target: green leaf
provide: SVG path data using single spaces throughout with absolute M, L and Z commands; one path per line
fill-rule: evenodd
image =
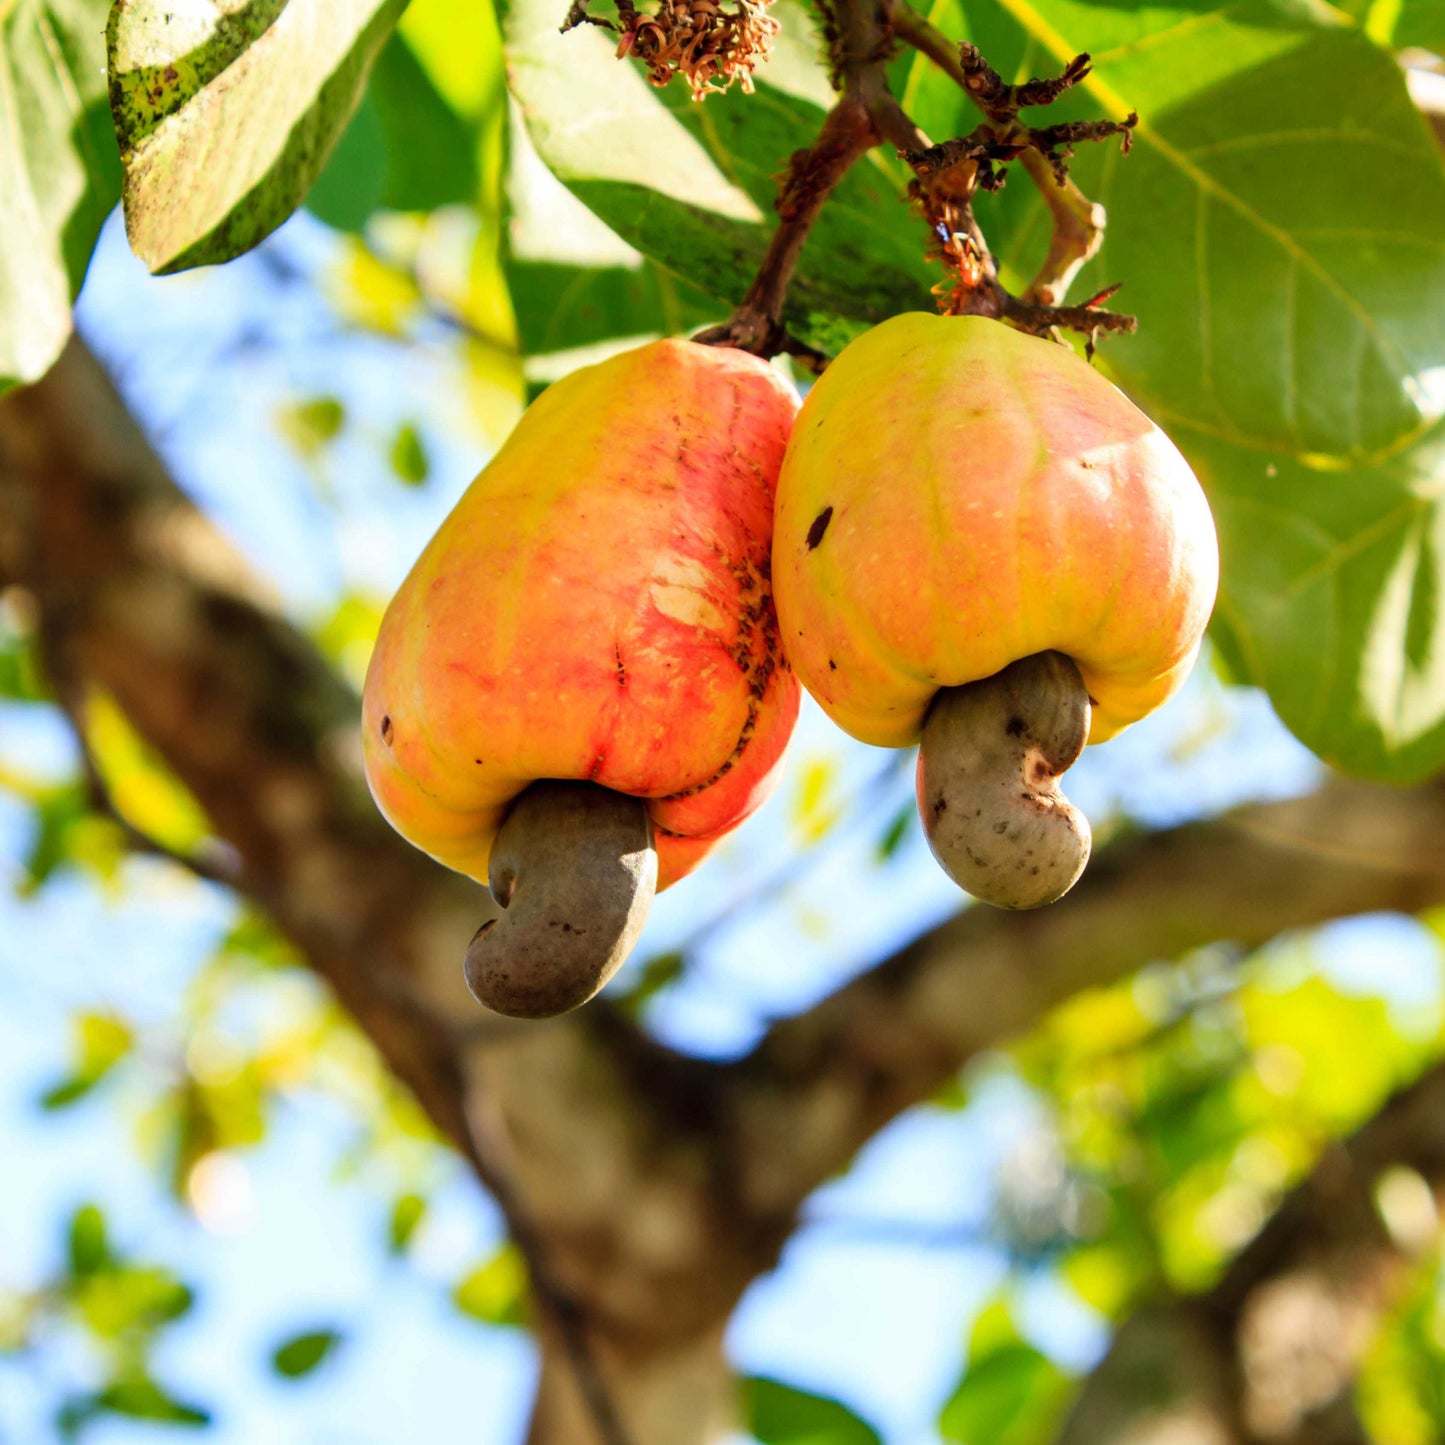
M 81 1075 L 69 1075 L 43 1090 L 37 1101 L 40 1108 L 47 1112 L 59 1111 L 81 1100 L 93 1090 L 99 1080 Z
M 1082 147 L 1070 169 L 1086 193 L 1109 208 L 1105 245 L 1076 284 L 1081 297 L 1109 281 L 1125 283 L 1117 304 L 1140 317 L 1139 335 L 1110 342 L 1104 353 L 1111 371 L 1166 425 L 1185 420 L 1223 437 L 1305 456 L 1375 459 L 1428 429 L 1445 405 L 1445 165 L 1392 59 L 1332 11 L 1286 8 L 1259 0 L 1203 10 L 1187 3 L 1122 11 L 1075 0 L 981 0 L 966 7 L 975 38 L 996 66 L 1049 71 L 1084 49 L 1095 57 L 1092 76 L 1046 118 L 1138 112 L 1141 120 L 1127 160 L 1113 144 Z M 1015 280 L 1029 276 L 1046 248 L 1047 213 L 1021 171 L 994 205 L 980 204 L 979 221 Z M 915 69 L 918 118 L 925 128 L 973 125 L 962 94 Z M 949 0 L 945 29 L 959 12 Z
M 14 0 L 0 7 L 0 393 L 15 384 L 38 379 L 54 361 L 71 331 L 71 303 L 78 293 L 99 231 L 120 193 L 120 168 L 108 117 L 101 31 L 106 9 L 105 0 Z
M 1439 483 L 1445 472 L 1445 427 L 1437 427 L 1429 436 L 1381 463 L 1326 470 L 1291 457 L 1238 447 L 1193 429 L 1176 428 L 1176 437 L 1207 487 L 1220 534 L 1224 574 L 1213 634 L 1236 677 L 1266 688 L 1284 723 L 1310 748 L 1341 769 L 1372 777 L 1408 782 L 1428 775 L 1445 763 L 1445 502 Z
M 939 1425 L 946 1440 L 963 1445 L 1033 1445 L 1051 1439 L 1070 1390 L 1070 1381 L 1054 1363 L 1033 1347 L 1018 1341 L 1005 1344 L 971 1361 L 958 1386 L 942 1410 Z
M 115 0 L 106 30 L 113 116 L 121 146 L 127 231 L 134 251 L 157 274 L 230 259 L 257 244 L 293 212 L 315 181 L 354 110 L 373 60 L 388 36 L 406 0 L 250 0 L 236 8 L 177 9 L 171 0 Z
M 47 1111 L 59 1110 L 85 1097 L 130 1051 L 133 1041 L 132 1033 L 126 1023 L 110 1015 L 83 1012 L 72 1020 L 73 1048 L 76 1060 L 73 1072 L 46 1090 L 39 1098 L 40 1107 Z
M 388 1229 L 388 1250 L 395 1255 L 405 1251 L 423 1220 L 427 1211 L 427 1202 L 423 1195 L 408 1193 L 396 1198 L 391 1211 Z
M 915 802 L 911 798 L 900 806 L 887 825 L 877 844 L 876 852 L 879 862 L 886 863 L 893 858 L 909 835 L 917 814 Z
M 742 299 L 773 232 L 776 179 L 791 153 L 813 141 L 831 97 L 805 12 L 783 0 L 776 10 L 785 28 L 777 56 L 758 70 L 755 96 L 734 89 L 699 106 L 688 99 L 685 86 L 655 90 L 632 63 L 615 60 L 613 41 L 589 26 L 560 36 L 555 17 L 545 4 L 514 5 L 506 21 L 510 79 L 536 149 L 555 174 L 608 225 L 643 253 L 729 307 Z M 784 317 L 801 338 L 833 352 L 860 330 L 900 310 L 932 307 L 923 228 L 901 200 L 903 185 L 899 168 L 876 151 L 843 180 L 809 236 Z
M 631 1018 L 640 1018 L 651 1000 L 681 976 L 686 964 L 686 955 L 679 951 L 668 951 L 649 956 L 631 974 L 632 982 L 621 998 L 621 1005 Z
M 741 1382 L 742 1416 L 746 1428 L 763 1445 L 881 1445 L 881 1437 L 877 1431 L 839 1401 L 804 1391 L 776 1380 L 753 1376 Z
M 333 1328 L 299 1334 L 287 1340 L 275 1348 L 271 1360 L 273 1371 L 286 1378 L 297 1379 L 310 1374 L 326 1360 L 343 1340 L 343 1335 Z
M 358 231 L 376 209 L 428 211 L 444 205 L 473 203 L 479 187 L 476 126 L 450 107 L 401 35 L 393 34 L 378 56 L 362 100 L 306 200 L 307 209 L 337 228 Z
M 453 1302 L 464 1314 L 488 1324 L 508 1326 L 524 1325 L 527 1318 L 526 1302 L 527 1274 L 520 1253 L 509 1244 L 461 1280 L 452 1292 Z
M 534 356 L 635 336 L 682 334 L 725 319 L 728 307 L 648 260 L 633 270 L 622 266 L 595 268 L 513 258 L 506 263 L 506 274 L 517 318 L 521 346 L 525 355 Z
M 93 1396 L 95 1409 L 128 1417 L 196 1428 L 208 1426 L 211 1422 L 211 1413 L 199 1406 L 176 1399 L 153 1380 L 142 1377 L 115 1382 Z
M 76 1303 L 86 1323 L 99 1337 L 112 1340 L 129 1333 L 149 1333 L 184 1316 L 194 1305 L 193 1291 L 168 1270 L 157 1266 L 108 1265 L 86 1277 L 76 1296 Z
M 68 1232 L 68 1254 L 71 1273 L 78 1278 L 88 1277 L 108 1267 L 112 1261 L 107 1240 L 106 1226 L 102 1211 L 95 1204 L 86 1204 L 76 1210 L 71 1219 Z
M 426 481 L 430 473 L 430 465 L 427 451 L 417 426 L 411 422 L 406 422 L 399 426 L 393 438 L 389 453 L 389 462 L 394 475 L 406 486 L 419 486 Z
M 316 455 L 340 434 L 346 422 L 345 404 L 334 396 L 317 396 L 287 404 L 278 410 L 276 420 L 279 430 L 301 455 L 308 457 Z

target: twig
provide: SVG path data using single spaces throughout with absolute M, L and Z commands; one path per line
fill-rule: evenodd
M 822 207 L 852 165 L 873 146 L 885 140 L 903 149 L 928 144 L 889 92 L 885 69 L 893 39 L 880 0 L 838 0 L 836 7 L 825 9 L 825 26 L 835 86 L 841 92 L 812 146 L 792 154 L 775 205 L 780 219 L 753 284 L 728 322 L 699 334 L 695 339 L 705 344 L 734 346 L 763 356 L 785 351 L 820 369 L 825 358 L 788 334 L 782 323 L 782 310 L 803 246 Z
M 1021 299 L 1033 306 L 1058 306 L 1081 267 L 1096 255 L 1102 244 L 1106 217 L 1103 207 L 1087 198 L 1067 174 L 1060 157 L 1049 154 L 1052 149 L 1070 144 L 1058 126 L 1031 133 L 1032 142 L 1019 147 L 1016 155 L 1051 212 L 1053 228 L 1048 254 Z M 949 76 L 990 121 L 1014 127 L 1019 106 L 1045 104 L 1085 78 L 1089 72 L 1088 56 L 1076 57 L 1059 77 L 1008 87 L 973 46 L 957 46 L 903 0 L 893 0 L 891 14 L 893 33 Z M 1105 134 L 1129 134 L 1138 117 L 1132 114 L 1123 122 L 1085 122 L 1089 135 L 1075 134 L 1072 139 L 1100 138 L 1099 127 L 1109 127 Z

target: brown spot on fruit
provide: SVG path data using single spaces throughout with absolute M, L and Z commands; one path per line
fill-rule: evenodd
M 820 512 L 811 525 L 805 539 L 806 548 L 808 552 L 815 550 L 821 543 L 831 521 L 833 510 L 832 506 L 827 506 Z
M 380 724 L 380 732 L 382 739 L 385 744 L 390 745 L 393 737 L 393 726 L 392 721 L 389 715 L 384 715 Z

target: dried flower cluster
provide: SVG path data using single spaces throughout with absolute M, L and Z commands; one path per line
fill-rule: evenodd
M 746 93 L 753 91 L 752 72 L 767 55 L 780 24 L 766 13 L 771 0 L 736 0 L 735 9 L 724 10 L 711 0 L 662 0 L 655 14 L 650 15 L 619 5 L 623 20 L 618 56 L 631 54 L 645 64 L 650 82 L 660 88 L 681 74 L 690 86 L 694 100 L 701 101 L 707 94 L 722 92 L 736 79 Z

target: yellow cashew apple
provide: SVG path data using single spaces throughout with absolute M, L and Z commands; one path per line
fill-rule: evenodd
M 773 561 L 776 599 L 785 647 L 803 684 L 841 727 L 864 742 L 899 747 L 925 739 L 919 779 L 920 808 L 940 862 L 971 891 L 1005 906 L 1034 906 L 1067 891 L 1088 855 L 1087 826 L 1053 785 L 1086 741 L 1101 742 L 1157 707 L 1181 686 L 1195 659 L 1217 587 L 1217 543 L 1208 504 L 1189 466 L 1161 429 L 1071 349 L 982 317 L 895 316 L 849 344 L 812 389 L 797 419 L 779 483 Z M 1060 827 L 1074 838 L 1060 863 L 1037 838 Z M 996 702 L 980 710 L 967 687 L 995 677 Z M 950 795 L 953 787 L 978 788 L 987 773 L 998 783 L 989 797 Z M 974 820 L 942 857 L 937 831 L 962 824 Z
M 384 816 L 415 845 L 456 870 L 487 882 L 494 841 L 520 795 L 538 780 L 574 780 L 639 800 L 636 853 L 654 847 L 658 888 L 672 884 L 759 805 L 773 787 L 798 710 L 799 686 L 780 649 L 769 578 L 774 486 L 797 406 L 796 392 L 771 366 L 740 351 L 663 339 L 575 372 L 545 390 L 439 528 L 386 611 L 366 681 L 362 728 L 367 779 Z M 511 1013 L 559 1012 L 543 960 L 534 966 L 502 960 L 489 1003 Z M 492 891 L 505 909 L 526 869 L 491 863 Z M 584 935 L 587 922 L 551 916 L 537 926 Z M 574 820 L 544 824 L 544 831 L 590 826 Z M 617 956 L 595 966 L 605 974 L 621 962 Z

